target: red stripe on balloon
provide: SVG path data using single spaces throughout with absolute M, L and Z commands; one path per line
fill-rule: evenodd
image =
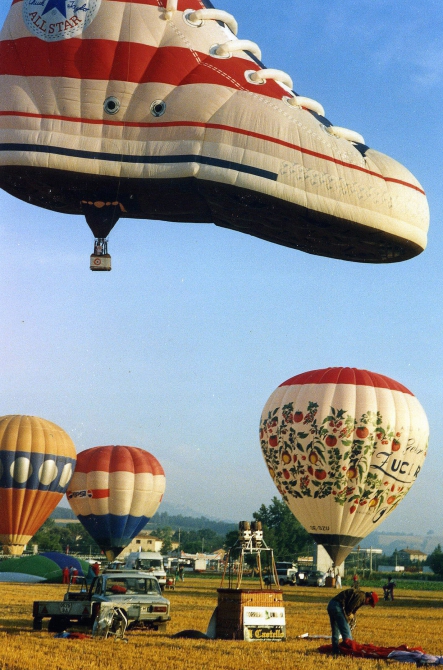
M 108 489 L 88 489 L 88 493 L 91 492 L 91 498 L 96 499 L 101 499 L 108 498 L 110 493 L 109 487 Z
M 219 67 L 219 61 L 206 54 L 194 52 L 187 48 L 175 47 L 159 47 L 135 43 L 106 40 L 84 40 L 76 38 L 49 43 L 34 37 L 26 37 L 15 40 L 5 40 L 0 43 L 0 74 L 29 77 L 37 76 L 41 77 L 121 81 L 128 81 L 134 83 L 163 83 L 173 86 L 193 84 L 209 84 L 226 86 L 233 89 L 248 90 L 257 93 L 257 85 L 247 83 L 244 74 L 246 69 L 259 70 L 259 65 L 239 58 L 234 58 L 223 61 L 223 66 Z M 260 87 L 260 94 L 270 97 L 282 98 L 283 90 L 271 80 L 265 85 Z
M 384 388 L 401 392 L 413 395 L 405 386 L 386 376 L 364 370 L 353 368 L 334 367 L 306 372 L 297 375 L 283 382 L 280 386 L 315 384 L 345 384 L 363 386 L 370 386 L 378 388 Z
M 114 445 L 96 447 L 89 449 L 78 454 L 75 470 L 76 473 L 87 473 L 101 471 L 110 473 L 123 471 L 135 474 L 144 473 L 150 473 L 154 475 L 160 475 L 164 476 L 164 471 L 158 460 L 150 453 L 142 449 L 135 447 Z
M 102 0 L 102 5 L 106 2 L 118 2 L 126 4 L 138 4 L 157 7 L 162 7 L 164 8 L 166 4 L 166 0 Z M 203 8 L 206 6 L 198 0 L 178 0 L 178 10 L 183 12 L 187 9 L 198 9 Z M 22 0 L 13 0 L 12 3 L 13 5 L 24 1 Z
M 424 195 L 424 190 L 414 184 L 386 176 L 363 167 L 349 163 L 286 141 L 281 139 L 241 128 L 221 124 L 187 121 L 164 122 L 160 123 L 154 122 L 149 123 L 125 121 L 115 121 L 100 119 L 90 119 L 83 117 L 76 118 L 59 115 L 48 115 L 14 111 L 0 111 L 0 116 L 8 116 L 66 121 L 72 123 L 78 123 L 96 125 L 110 125 L 142 128 L 193 127 L 207 129 L 222 130 L 274 143 L 299 152 L 308 155 L 354 170 L 362 172 L 387 182 L 394 183 L 416 190 Z

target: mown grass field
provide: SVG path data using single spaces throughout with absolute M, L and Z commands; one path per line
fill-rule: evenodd
M 194 629 L 205 632 L 217 600 L 218 579 L 187 578 L 185 582 L 178 584 L 176 590 L 165 592 L 171 601 L 172 618 L 167 633 L 128 632 L 128 644 L 112 640 L 80 640 L 58 639 L 44 628 L 41 632 L 32 632 L 32 604 L 35 599 L 61 599 L 66 588 L 60 585 L 0 584 L 0 670 L 122 670 L 180 670 L 184 669 L 203 670 L 279 670 L 283 668 L 297 668 L 308 670 L 348 668 L 352 670 L 378 670 L 383 666 L 408 668 L 408 665 L 383 661 L 343 658 L 334 659 L 317 653 L 318 646 L 328 642 L 321 640 L 298 640 L 297 636 L 304 633 L 329 635 L 329 623 L 326 611 L 326 603 L 336 593 L 335 589 L 298 587 L 283 587 L 287 624 L 287 642 L 252 642 L 182 639 L 170 637 L 183 629 Z M 355 637 L 359 642 L 388 646 L 404 644 L 423 647 L 424 651 L 443 656 L 443 591 L 414 591 L 401 590 L 393 603 L 380 600 L 376 608 L 365 607 L 360 610 Z M 248 581 L 242 587 L 251 588 Z

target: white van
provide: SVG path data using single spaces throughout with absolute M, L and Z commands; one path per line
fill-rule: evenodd
M 153 574 L 157 579 L 162 589 L 165 587 L 166 581 L 166 573 L 164 569 L 162 555 L 157 552 L 131 552 L 126 558 L 125 569 L 136 569 Z

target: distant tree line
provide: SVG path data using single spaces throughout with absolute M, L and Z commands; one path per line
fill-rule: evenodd
M 428 557 L 426 562 L 431 568 L 434 573 L 438 575 L 443 577 L 443 552 L 439 543 L 434 550 Z
M 171 515 L 166 512 L 157 512 L 146 526 L 150 529 L 155 528 L 169 527 L 176 531 L 199 531 L 202 529 L 209 529 L 213 531 L 218 535 L 223 537 L 230 531 L 237 527 L 235 523 L 216 520 L 201 516 L 199 518 L 180 515 Z
M 284 502 L 275 496 L 267 508 L 263 503 L 258 511 L 253 513 L 253 520 L 262 522 L 264 540 L 267 546 L 273 549 L 275 561 L 291 561 L 296 562 L 299 556 L 310 554 L 313 549 L 313 541 L 308 533 L 297 520 Z M 233 531 L 227 534 L 225 548 L 234 548 L 238 538 L 238 531 Z
M 180 551 L 193 554 L 202 552 L 211 553 L 221 548 L 227 550 L 232 548 L 237 544 L 238 530 L 235 523 L 215 521 L 202 516 L 197 518 L 165 513 L 156 514 L 145 528 L 150 530 L 152 535 L 162 540 L 162 554 L 169 554 L 178 543 Z M 282 561 L 296 561 L 299 556 L 312 554 L 313 548 L 313 541 L 282 500 L 274 496 L 269 507 L 263 504 L 252 516 L 254 520 L 262 522 L 265 544 L 274 550 L 275 559 Z M 98 556 L 102 551 L 80 523 L 56 524 L 55 519 L 63 519 L 76 518 L 69 508 L 57 508 L 30 541 L 29 545 L 37 544 L 40 552 L 49 551 L 65 552 Z M 430 566 L 434 573 L 443 577 L 443 551 L 439 543 L 424 563 Z M 398 562 L 396 549 L 391 556 L 376 556 L 376 563 L 395 566 Z M 416 562 L 418 571 L 422 568 L 423 562 Z
M 211 520 L 205 517 L 195 518 L 178 515 L 174 517 L 165 512 L 156 514 L 146 528 L 151 530 L 152 535 L 162 540 L 162 554 L 170 553 L 173 547 L 178 544 L 178 550 L 187 553 L 211 553 L 221 548 L 229 549 L 236 544 L 238 537 L 237 524 Z M 265 542 L 273 550 L 276 560 L 296 560 L 299 555 L 312 552 L 313 543 L 309 535 L 295 518 L 284 502 L 274 497 L 268 507 L 263 504 L 253 515 L 253 519 L 262 522 Z M 55 524 L 54 512 L 32 539 L 30 544 L 38 544 L 39 551 L 54 551 L 65 552 L 68 546 L 70 553 L 77 553 L 98 555 L 101 550 L 80 523 Z M 59 508 L 56 512 L 56 518 L 70 518 L 67 514 L 71 510 Z
M 99 547 L 82 525 L 78 523 L 68 523 L 65 525 L 58 525 L 53 518 L 49 518 L 32 538 L 29 545 L 37 544 L 40 552 L 54 551 L 64 553 L 100 555 L 101 551 Z

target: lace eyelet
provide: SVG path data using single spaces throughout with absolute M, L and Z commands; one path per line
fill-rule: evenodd
M 159 117 L 163 115 L 165 113 L 166 109 L 166 103 L 162 100 L 156 100 L 152 102 L 150 106 L 150 110 L 151 114 L 155 117 Z
M 103 104 L 104 111 L 108 114 L 111 115 L 117 114 L 119 110 L 121 105 L 119 99 L 114 96 L 108 96 L 110 97 L 106 98 Z
M 189 17 L 191 14 L 195 13 L 196 10 L 188 9 L 183 12 L 182 17 L 185 23 L 190 26 L 196 28 L 200 27 L 204 24 L 203 20 L 197 21 L 195 22 L 190 20 Z
M 216 45 L 211 46 L 209 50 L 209 53 L 212 57 L 222 59 L 228 59 L 232 57 L 232 53 L 230 51 L 226 54 L 221 54 L 216 53 L 217 51 L 222 45 L 218 44 L 214 44 Z
M 253 75 L 258 75 L 258 72 L 254 70 L 248 70 L 244 72 L 245 79 L 246 79 L 248 83 L 255 85 L 262 85 L 266 84 L 266 80 L 258 78 L 257 80 L 252 78 Z

